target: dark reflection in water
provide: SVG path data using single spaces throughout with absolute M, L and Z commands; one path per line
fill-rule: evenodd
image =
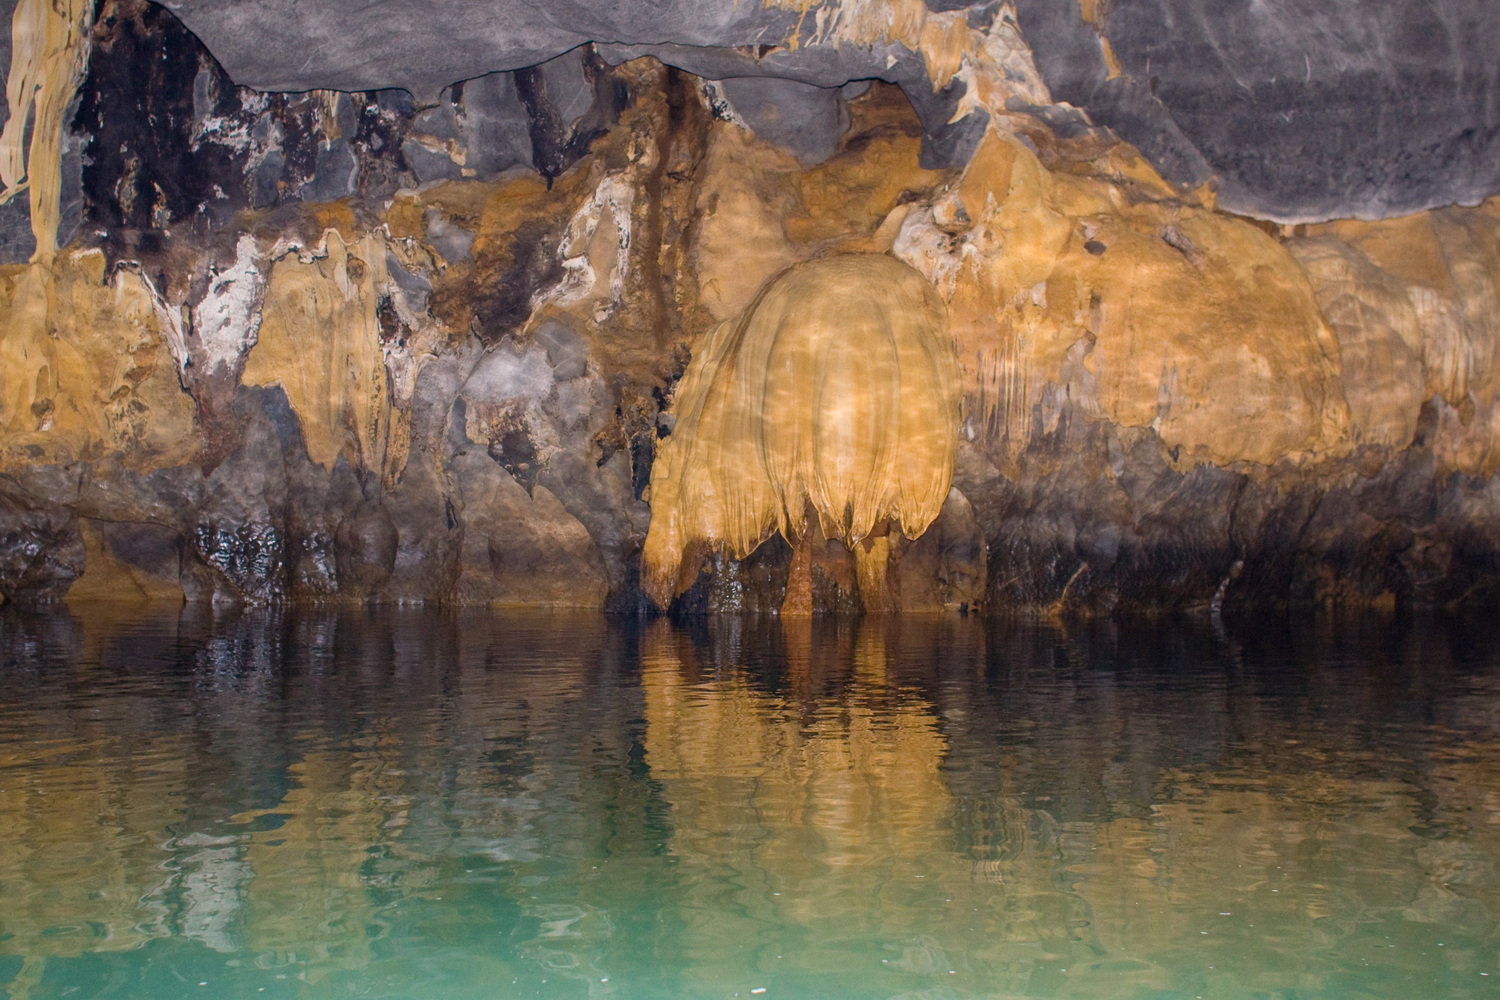
M 783 623 L 709 619 L 686 626 L 582 616 L 419 611 L 180 613 L 122 617 L 91 609 L 0 618 L 0 984 L 13 996 L 751 997 L 1152 997 L 1476 997 L 1500 995 L 1500 696 L 1500 664 L 1488 622 L 1358 620 L 1344 623 L 999 625 L 954 618 Z

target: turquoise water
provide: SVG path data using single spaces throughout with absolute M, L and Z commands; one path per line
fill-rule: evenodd
M 142 613 L 77 608 L 45 615 L 0 614 L 0 984 L 10 997 L 1173 998 L 1500 997 L 1500 661 L 1489 622 L 1403 621 L 997 625 L 966 618 L 799 622 L 633 622 L 590 617 L 421 612 Z

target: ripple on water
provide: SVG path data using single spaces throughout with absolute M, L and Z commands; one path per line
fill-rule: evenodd
M 862 997 L 1490 996 L 1500 971 L 1500 670 L 1482 622 L 1277 623 L 1216 630 L 1205 624 L 993 625 L 970 619 L 694 623 L 421 611 L 253 612 L 111 620 L 0 614 L 0 901 L 0 976 L 13 996 L 379 996 Z

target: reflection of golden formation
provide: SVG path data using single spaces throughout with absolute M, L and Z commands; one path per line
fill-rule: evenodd
M 821 944 L 909 918 L 901 909 L 901 893 L 929 877 L 934 887 L 963 863 L 952 854 L 948 836 L 951 800 L 938 769 L 948 747 L 925 700 L 895 694 L 886 684 L 883 638 L 871 628 L 858 641 L 848 697 L 804 715 L 795 694 L 810 691 L 812 673 L 832 659 L 848 659 L 851 629 L 815 633 L 806 619 L 789 623 L 785 648 L 792 698 L 758 692 L 740 672 L 694 684 L 686 676 L 696 667 L 685 640 L 662 621 L 645 638 L 642 679 L 645 701 L 647 763 L 674 812 L 672 853 L 683 862 L 683 899 L 690 976 L 731 975 L 726 958 L 768 926 L 801 925 Z
M 815 878 L 832 868 L 923 853 L 938 843 L 950 803 L 938 769 L 947 747 L 927 703 L 911 696 L 872 705 L 885 689 L 884 639 L 873 629 L 863 630 L 855 650 L 854 693 L 838 711 L 820 710 L 810 719 L 802 716 L 794 703 L 756 691 L 742 674 L 702 684 L 688 683 L 671 626 L 658 622 L 648 639 L 643 684 L 646 693 L 647 751 L 653 777 L 664 782 L 679 817 L 679 835 L 708 838 L 698 845 L 682 845 L 690 852 L 725 834 L 757 841 L 744 847 L 775 866 L 785 866 L 788 879 Z M 786 651 L 792 690 L 804 683 L 814 661 L 828 655 L 824 642 L 849 643 L 850 630 L 813 638 L 811 623 L 802 619 L 787 626 Z M 801 846 L 819 845 L 804 855 L 776 846 L 782 836 Z
M 1412 908 L 1440 890 L 1419 859 L 1429 848 L 1411 833 L 1419 821 L 1412 788 L 1400 782 L 1348 777 L 1320 770 L 1315 759 L 1306 771 L 1186 771 L 1165 775 L 1148 818 L 1125 817 L 1058 831 L 1069 887 L 1087 906 L 1090 939 L 1101 953 L 1135 961 L 1142 982 L 1169 989 L 1172 974 L 1193 952 L 1202 953 L 1207 979 L 1221 989 L 1324 991 L 1337 979 L 1347 956 L 1366 952 L 1359 940 L 1380 925 L 1412 920 Z M 1450 960 L 1466 961 L 1457 942 L 1450 942 Z M 1379 958 L 1410 963 L 1414 957 L 1404 953 Z M 1454 938 L 1469 920 L 1451 920 Z M 1382 937 L 1379 948 L 1395 947 Z
M 721 549 L 734 558 L 744 558 L 775 530 L 794 543 L 807 533 L 809 512 L 815 512 L 824 536 L 853 547 L 887 522 L 913 538 L 921 534 L 941 510 L 951 482 L 958 412 L 957 370 L 941 301 L 916 271 L 883 255 L 845 255 L 794 266 L 769 283 L 736 321 L 721 325 L 705 337 L 676 391 L 674 434 L 663 443 L 652 470 L 652 520 L 643 555 L 643 570 L 651 596 L 663 605 L 693 582 L 704 550 Z
M 0 953 L 26 956 L 28 966 L 11 995 L 25 990 L 27 980 L 38 978 L 45 959 L 135 948 L 172 932 L 161 890 L 171 876 L 164 868 L 166 831 L 183 820 L 181 790 L 189 781 L 191 748 L 174 738 L 156 738 L 134 746 L 132 752 L 152 762 L 153 772 L 146 782 L 119 764 L 114 749 L 100 742 L 105 733 L 75 724 L 67 737 L 47 739 L 40 735 L 58 725 L 55 717 L 10 717 L 10 725 L 34 728 L 38 738 L 21 746 L 7 740 L 0 752 L 0 850 Z
M 786 671 L 783 690 L 763 689 L 732 653 L 718 665 L 664 621 L 646 630 L 638 698 L 632 672 L 608 666 L 609 628 L 600 617 L 469 618 L 461 630 L 423 629 L 399 655 L 379 629 L 356 630 L 338 650 L 378 716 L 345 739 L 304 732 L 282 742 L 301 753 L 282 801 L 211 826 L 212 816 L 184 815 L 225 772 L 203 768 L 199 735 L 156 736 L 161 716 L 127 693 L 105 713 L 10 709 L 0 761 L 0 954 L 26 957 L 11 995 L 38 994 L 50 958 L 137 947 L 170 935 L 323 980 L 357 968 L 367 982 L 392 969 L 375 940 L 394 920 L 388 906 L 429 903 L 422 887 L 444 882 L 434 914 L 461 921 L 515 904 L 536 937 L 512 940 L 513 952 L 558 978 L 611 975 L 620 951 L 640 945 L 623 913 L 651 913 L 670 968 L 698 984 L 743 984 L 771 943 L 801 974 L 869 976 L 872 964 L 909 977 L 907 988 L 949 984 L 959 994 L 1110 996 L 1180 990 L 1187 975 L 1225 996 L 1275 991 L 1336 992 L 1356 976 L 1432 975 L 1438 942 L 1454 975 L 1492 971 L 1500 829 L 1500 760 L 1492 741 L 1494 692 L 1477 688 L 1436 727 L 1392 738 L 1393 751 L 1353 724 L 1313 722 L 1261 700 L 1229 710 L 1253 737 L 1243 747 L 1224 731 L 1188 751 L 1163 727 L 1186 720 L 1205 696 L 1043 668 L 975 681 L 1013 651 L 970 620 L 792 623 L 763 648 L 741 622 L 723 626 L 717 650 L 757 650 Z M 351 674 L 308 676 L 273 697 L 338 718 Z M 647 776 L 618 768 L 644 708 Z M 104 661 L 115 624 L 92 620 L 78 659 Z M 504 865 L 500 881 L 454 885 L 458 861 Z M 671 812 L 647 828 L 623 816 L 660 793 Z M 400 663 L 474 664 L 464 670 L 419 671 L 386 688 Z M 400 710 L 441 686 L 444 712 Z M 581 719 L 578 706 L 601 695 L 615 702 Z M 987 685 L 1011 707 L 985 707 Z M 665 829 L 669 859 L 650 853 Z M 532 650 L 523 664 L 502 650 Z
M 387 769 L 401 771 L 387 758 L 397 751 L 376 737 L 372 752 L 310 752 L 288 769 L 295 785 L 275 808 L 236 817 L 237 822 L 248 823 L 260 816 L 275 816 L 281 823 L 251 835 L 243 854 L 251 874 L 246 893 L 246 942 L 253 950 L 276 953 L 278 960 L 310 962 L 309 978 L 367 965 L 371 956 L 368 930 L 376 910 L 363 871 L 372 847 L 393 838 L 404 824 L 404 813 L 385 806 L 402 779 L 382 775 Z

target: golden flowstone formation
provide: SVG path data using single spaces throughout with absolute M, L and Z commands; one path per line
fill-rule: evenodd
M 857 558 L 885 554 L 886 527 L 897 527 L 911 539 L 920 535 L 938 514 L 950 488 L 960 402 L 959 372 L 942 302 L 926 278 L 904 263 L 883 255 L 847 255 L 795 265 L 771 280 L 739 317 L 712 330 L 699 346 L 676 391 L 674 430 L 658 450 L 651 481 L 652 518 L 642 557 L 648 594 L 662 607 L 694 581 L 704 555 L 717 549 L 741 559 L 777 531 L 795 545 L 815 527 L 854 550 Z

